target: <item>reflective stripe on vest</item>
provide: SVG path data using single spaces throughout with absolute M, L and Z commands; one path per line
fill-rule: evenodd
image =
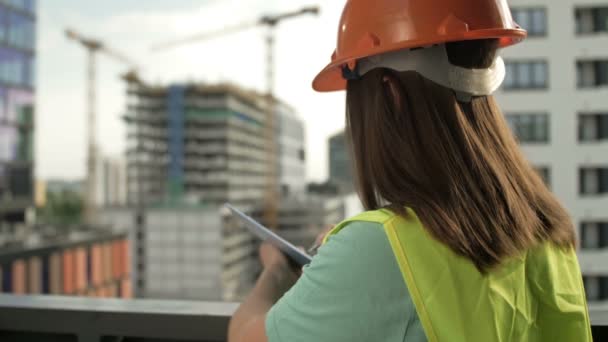
M 347 226 L 348 222 L 359 221 L 378 223 L 383 226 L 429 342 L 442 341 L 583 341 L 592 341 L 588 312 L 580 270 L 575 250 L 556 247 L 549 243 L 545 243 L 505 262 L 501 266 L 485 275 L 481 274 L 470 260 L 456 254 L 444 244 L 434 239 L 422 225 L 414 212 L 408 209 L 407 219 L 385 209 L 363 213 L 339 224 L 327 234 L 324 241 Z

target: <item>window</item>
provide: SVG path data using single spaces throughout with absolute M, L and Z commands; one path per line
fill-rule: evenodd
M 608 193 L 608 167 L 587 167 L 579 169 L 580 194 L 589 196 L 590 195 L 599 195 Z
M 581 249 L 591 249 L 608 248 L 608 221 L 604 222 L 594 221 L 585 221 L 587 222 L 582 222 L 580 226 L 581 230 Z
M 546 8 L 513 8 L 512 13 L 514 20 L 521 26 L 528 31 L 528 35 L 531 37 L 538 36 L 547 36 L 547 27 Z
M 9 169 L 9 175 L 8 175 L 10 191 L 12 195 L 20 199 L 31 199 L 33 194 L 32 183 L 32 172 L 31 167 L 27 166 L 14 166 Z
M 541 167 L 535 167 L 535 169 L 539 175 L 543 180 L 547 187 L 550 187 L 551 181 L 551 169 L 548 167 L 543 166 Z
M 546 61 L 506 61 L 506 76 L 504 84 L 504 89 L 508 90 L 519 89 L 546 89 L 548 86 L 548 67 Z
M 608 277 L 602 276 L 603 277 L 595 276 L 584 276 L 583 279 L 586 295 L 588 301 L 599 301 L 608 299 Z
M 33 21 L 30 17 L 18 13 L 12 12 L 8 14 L 8 43 L 16 47 L 26 49 L 33 50 L 35 46 L 35 25 Z
M 578 115 L 579 141 L 582 142 L 595 142 L 603 140 L 608 140 L 608 113 L 594 114 L 590 114 L 584 113 Z
M 589 60 L 585 61 L 577 61 L 577 86 L 580 88 L 593 88 L 608 85 L 608 60 Z
M 577 8 L 575 11 L 576 29 L 576 33 L 580 35 L 586 34 L 590 34 L 602 32 L 608 32 L 608 6 L 603 7 L 597 7 Z
M 36 1 L 34 0 L 0 0 L 0 3 L 10 6 L 11 6 L 19 10 L 27 11 L 31 13 L 35 12 L 36 5 Z
M 522 114 L 506 114 L 506 119 L 515 135 L 521 143 L 548 143 L 550 139 L 549 129 L 549 115 L 542 113 L 536 113 L 526 114 L 520 113 Z

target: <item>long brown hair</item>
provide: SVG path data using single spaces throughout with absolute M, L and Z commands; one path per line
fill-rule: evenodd
M 358 192 L 365 208 L 369 210 L 387 207 L 401 215 L 406 215 L 405 206 L 413 209 L 432 236 L 450 247 L 455 253 L 467 257 L 484 273 L 506 259 L 547 240 L 564 247 L 575 246 L 575 235 L 569 216 L 524 157 L 498 106 L 492 96 L 476 97 L 465 103 L 457 101 L 453 91 L 424 78 L 415 72 L 396 72 L 385 68 L 369 71 L 361 79 L 347 82 L 347 131 L 351 145 Z M 453 64 L 468 68 L 485 68 L 492 64 L 497 50 L 497 40 L 474 41 L 449 43 L 447 47 L 449 58 Z

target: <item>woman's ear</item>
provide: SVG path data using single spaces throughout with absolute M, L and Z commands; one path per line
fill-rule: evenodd
M 382 79 L 383 85 L 385 90 L 392 101 L 394 106 L 397 110 L 401 110 L 403 107 L 403 98 L 400 90 L 401 88 L 398 79 L 393 75 L 389 74 L 385 74 Z

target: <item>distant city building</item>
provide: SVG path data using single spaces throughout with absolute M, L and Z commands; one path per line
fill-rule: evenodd
M 294 109 L 285 104 L 277 104 L 277 110 L 278 114 L 277 119 L 277 132 L 279 167 L 277 174 L 279 177 L 279 183 L 282 195 L 287 196 L 306 192 L 306 169 L 305 164 L 306 160 L 305 145 L 305 131 L 303 121 L 296 116 Z
M 0 246 L 0 293 L 70 295 L 96 297 L 111 297 L 130 298 L 132 294 L 131 287 L 129 250 L 125 234 L 117 233 L 85 232 L 74 232 L 66 236 L 57 236 L 53 239 L 46 237 L 40 239 L 35 243 L 13 243 L 9 245 Z M 31 234 L 27 240 L 35 240 Z M 43 240 L 48 242 L 39 242 Z
M 529 37 L 525 43 L 503 52 L 507 70 L 507 75 L 502 90 L 497 97 L 509 123 L 519 140 L 526 155 L 548 185 L 570 212 L 577 230 L 581 248 L 579 256 L 589 302 L 608 301 L 608 263 L 606 258 L 608 247 L 608 101 L 608 54 L 606 38 L 608 34 L 608 1 L 567 0 L 563 1 L 539 0 L 510 0 L 514 19 L 528 31 Z
M 264 96 L 229 84 L 212 85 L 198 84 L 174 85 L 166 87 L 149 85 L 131 75 L 126 77 L 128 85 L 128 104 L 125 119 L 128 125 L 128 148 L 127 157 L 128 201 L 135 204 L 140 198 L 148 204 L 168 203 L 178 201 L 199 204 L 220 204 L 227 201 L 237 204 L 248 204 L 262 200 L 268 183 L 267 178 L 269 164 L 268 147 L 266 136 L 266 105 Z M 288 105 L 278 102 L 276 106 L 277 115 L 275 119 L 278 185 L 284 193 L 303 191 L 305 173 L 304 130 L 302 122 Z
M 204 207 L 188 207 L 187 206 L 171 207 L 148 208 L 145 213 L 144 221 L 146 225 L 144 230 L 133 229 L 134 210 L 114 208 L 100 210 L 100 218 L 103 224 L 110 225 L 119 230 L 129 229 L 131 232 L 135 255 L 133 262 L 133 274 L 135 285 L 136 297 L 148 298 L 202 300 L 237 300 L 242 298 L 253 284 L 255 275 L 258 269 L 256 244 L 252 236 L 231 216 L 221 213 L 220 207 L 214 206 Z
M 320 183 L 309 183 L 307 186 L 307 192 L 313 195 L 332 196 L 336 196 L 340 193 L 339 188 L 336 184 L 331 183 L 328 181 Z
M 34 98 L 35 76 L 36 15 L 35 0 L 24 0 L 20 1 L 0 1 L 0 167 L 0 222 L 25 222 L 27 209 L 33 206 L 34 133 Z
M 260 94 L 227 84 L 214 85 L 198 84 L 173 85 L 168 87 L 148 85 L 131 73 L 126 76 L 128 97 L 126 120 L 128 127 L 127 170 L 127 200 L 132 207 L 146 207 L 142 217 L 134 221 L 137 211 L 128 211 L 127 218 L 133 231 L 136 289 L 137 295 L 143 297 L 197 299 L 237 299 L 252 285 L 257 268 L 256 248 L 251 235 L 241 228 L 239 223 L 220 215 L 220 206 L 228 201 L 244 210 L 252 211 L 263 203 L 268 185 L 268 175 L 271 167 L 267 134 L 266 98 Z M 284 196 L 305 191 L 304 127 L 292 108 L 285 104 L 276 102 L 275 138 L 277 191 Z M 108 221 L 120 219 L 111 215 L 106 215 Z M 183 268 L 174 268 L 181 263 Z
M 344 131 L 342 131 L 334 135 L 329 138 L 329 183 L 336 185 L 341 193 L 347 193 L 352 191 L 354 187 L 353 181 L 352 164 L 350 158 L 349 150 Z
M 124 206 L 127 204 L 127 172 L 126 163 L 123 158 L 117 157 L 104 157 L 98 158 L 97 185 L 96 187 L 97 193 L 96 203 L 97 207 Z

